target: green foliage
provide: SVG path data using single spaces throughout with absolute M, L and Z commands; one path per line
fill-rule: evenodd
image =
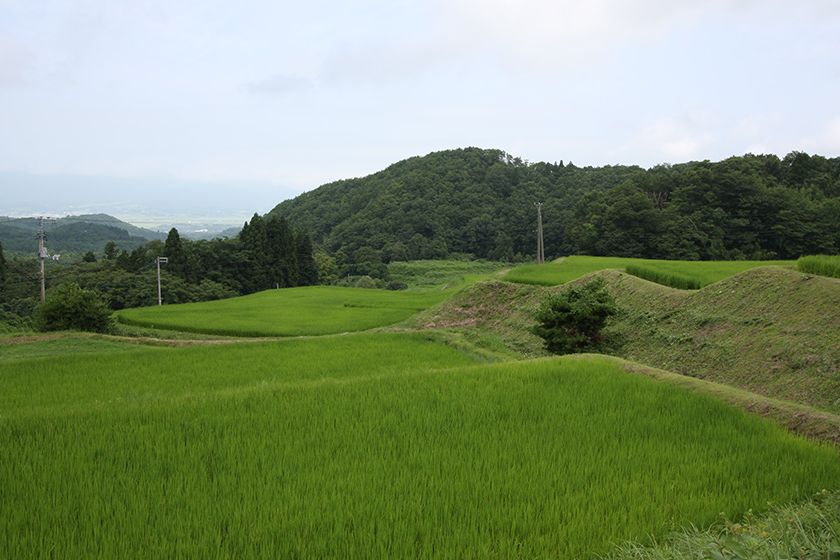
M 78 330 L 98 332 L 105 332 L 109 329 L 111 322 L 111 311 L 97 292 L 83 289 L 76 283 L 66 283 L 50 290 L 47 295 L 45 302 L 38 306 L 35 313 L 35 324 L 38 330 L 46 331 L 67 330 Z
M 713 163 L 708 161 L 658 166 L 647 170 L 634 166 L 579 167 L 561 163 L 526 163 L 501 151 L 471 148 L 433 153 L 404 160 L 370 176 L 331 183 L 278 205 L 269 215 L 281 216 L 312 233 L 314 241 L 334 254 L 343 253 L 347 265 L 372 261 L 358 256 L 364 248 L 380 252 L 382 262 L 443 258 L 453 253 L 468 253 L 482 259 L 515 260 L 535 254 L 534 201 L 543 201 L 546 254 L 549 258 L 569 254 L 691 260 L 792 259 L 808 253 L 832 253 L 840 251 L 840 159 L 793 153 L 782 159 L 772 155 L 747 155 Z M 370 270 L 347 273 L 369 274 Z
M 796 264 L 798 270 L 804 273 L 814 274 L 833 277 L 840 278 L 840 255 L 814 255 L 810 256 L 804 256 L 799 258 Z
M 117 258 L 119 252 L 117 244 L 113 241 L 108 241 L 105 245 L 103 251 L 103 255 L 106 260 L 113 260 Z
M 6 260 L 4 255 L 2 242 L 0 244 L 0 302 L 3 302 L 5 299 L 5 286 L 7 274 L 7 267 Z
M 697 279 L 680 274 L 671 272 L 666 272 L 654 268 L 641 265 L 630 264 L 624 269 L 627 273 L 653 282 L 680 289 L 698 289 L 702 287 L 700 281 Z
M 586 351 L 598 344 L 602 338 L 602 331 L 608 319 L 616 314 L 618 310 L 614 300 L 607 290 L 604 281 L 599 278 L 581 284 L 573 285 L 560 293 L 550 295 L 542 305 L 536 315 L 538 323 L 533 329 L 534 334 L 544 339 L 546 349 L 552 353 L 563 354 Z
M 89 263 L 93 263 L 97 260 L 95 255 L 92 251 L 88 251 L 83 255 L 82 260 L 84 262 Z
M 314 254 L 315 267 L 319 277 L 320 282 L 327 285 L 336 283 L 338 279 L 338 270 L 335 258 L 322 249 L 317 249 Z
M 268 343 L 186 348 L 131 347 L 125 351 L 24 358 L 4 363 L 0 384 L 0 488 L 0 556 L 26 558 L 46 544 L 55 555 L 69 558 L 120 557 L 344 558 L 376 556 L 392 558 L 580 558 L 609 551 L 614 543 L 651 535 L 658 537 L 681 525 L 709 526 L 723 513 L 732 518 L 768 503 L 796 500 L 840 483 L 838 451 L 796 438 L 757 416 L 749 416 L 715 400 L 626 372 L 612 360 L 572 358 L 473 366 L 464 355 L 416 335 L 375 334 Z

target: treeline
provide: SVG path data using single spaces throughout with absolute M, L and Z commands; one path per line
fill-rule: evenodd
M 81 263 L 47 262 L 48 289 L 72 282 L 83 288 L 96 290 L 111 309 L 151 305 L 157 302 L 156 257 L 166 257 L 169 262 L 161 265 L 161 283 L 165 303 L 181 303 L 225 298 L 268 289 L 316 284 L 319 279 L 311 239 L 305 231 L 291 228 L 286 220 L 278 217 L 264 218 L 255 214 L 237 238 L 194 241 L 181 238 L 177 230 L 172 228 L 165 241 L 151 241 L 131 250 L 121 249 L 115 241 L 107 242 L 100 254 L 88 253 Z M 0 245 L 0 322 L 16 324 L 31 317 L 39 301 L 37 262 L 36 258 L 4 256 Z
M 375 273 L 384 262 L 463 255 L 498 260 L 528 260 L 535 251 L 535 201 L 543 202 L 546 257 L 581 254 L 698 260 L 792 258 L 811 253 L 832 253 L 840 250 L 840 160 L 794 152 L 782 158 L 772 155 L 745 155 L 714 163 L 708 161 L 658 166 L 647 170 L 636 166 L 578 167 L 571 163 L 529 163 L 498 150 L 470 148 L 435 153 L 402 161 L 368 177 L 333 182 L 279 205 L 268 215 L 281 216 L 311 232 L 315 242 L 334 255 L 340 269 L 354 268 Z

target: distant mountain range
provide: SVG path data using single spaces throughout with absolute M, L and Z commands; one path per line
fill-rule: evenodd
M 138 227 L 106 214 L 89 214 L 44 220 L 48 251 L 52 254 L 65 254 L 81 253 L 89 251 L 100 252 L 108 241 L 114 241 L 120 249 L 130 250 L 146 243 L 151 240 L 162 240 L 166 237 L 165 233 Z M 38 219 L 33 217 L 16 218 L 12 217 L 0 217 L 0 241 L 5 251 L 12 253 L 37 254 L 37 241 L 36 234 L 39 228 Z

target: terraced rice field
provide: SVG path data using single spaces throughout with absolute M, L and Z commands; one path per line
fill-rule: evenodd
M 329 286 L 312 286 L 265 291 L 245 296 L 216 301 L 126 309 L 117 314 L 118 320 L 125 324 L 190 332 L 237 336 L 286 336 L 317 335 L 361 331 L 398 322 L 445 299 L 452 294 L 454 287 L 405 290 L 396 291 Z
M 796 261 L 675 261 L 614 257 L 571 256 L 541 265 L 532 264 L 519 266 L 508 272 L 503 278 L 509 282 L 544 285 L 556 285 L 563 284 L 599 270 L 610 269 L 625 270 L 649 280 L 679 288 L 700 288 L 752 268 L 763 266 L 793 266 Z
M 263 558 L 294 557 L 571 558 L 606 552 L 618 541 L 661 534 L 686 524 L 709 525 L 723 512 L 733 518 L 749 509 L 800 498 L 840 484 L 840 457 L 835 449 L 800 440 L 772 424 L 704 396 L 627 372 L 613 359 L 589 356 L 479 365 L 472 358 L 421 335 L 382 333 L 186 348 L 131 346 L 62 354 L 60 344 L 38 351 L 41 342 L 29 343 L 32 353 L 0 350 L 0 558 L 166 557 Z

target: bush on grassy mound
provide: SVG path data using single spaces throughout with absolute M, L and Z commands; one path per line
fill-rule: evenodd
M 840 255 L 828 256 L 830 255 L 812 255 L 800 257 L 797 262 L 797 268 L 800 272 L 825 276 L 840 278 Z
M 35 327 L 42 331 L 73 330 L 104 332 L 110 328 L 111 322 L 111 311 L 98 293 L 92 290 L 82 289 L 77 283 L 69 283 L 58 286 L 49 292 L 45 302 L 38 306 L 35 315 Z
M 602 340 L 601 332 L 608 319 L 617 313 L 615 301 L 606 289 L 603 279 L 599 278 L 583 284 L 573 286 L 559 294 L 551 295 L 542 305 L 536 316 L 538 323 L 533 329 L 534 333 L 544 339 L 546 349 L 554 353 L 563 354 L 586 351 Z

